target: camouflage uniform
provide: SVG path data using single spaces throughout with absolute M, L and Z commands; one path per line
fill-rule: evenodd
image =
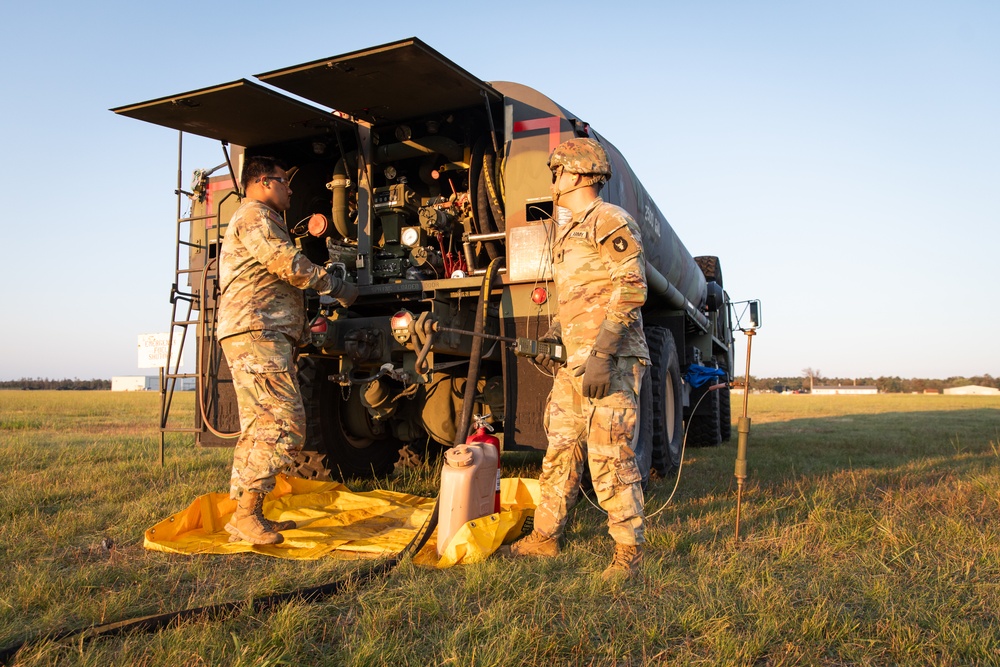
M 322 293 L 329 293 L 340 286 L 340 281 L 307 259 L 292 242 L 280 214 L 260 202 L 248 199 L 238 208 L 228 226 L 222 245 L 219 269 L 220 298 L 216 336 L 221 340 L 231 335 L 263 330 L 284 333 L 296 342 L 308 334 L 301 289 L 313 288 Z
M 241 434 L 235 448 L 229 494 L 236 500 L 244 489 L 266 494 L 274 488 L 275 476 L 293 462 L 304 442 L 306 417 L 296 377 L 293 345 L 291 339 L 284 334 L 272 331 L 260 330 L 228 337 L 220 341 L 230 367 L 239 410 Z
M 609 533 L 618 544 L 632 545 L 643 544 L 643 496 L 633 448 L 638 434 L 638 394 L 649 355 L 643 334 L 640 308 L 647 298 L 645 267 L 638 226 L 625 210 L 597 198 L 589 207 L 558 231 L 553 246 L 553 275 L 558 297 L 558 319 L 569 360 L 556 374 L 545 417 L 548 445 L 540 478 L 541 499 L 535 513 L 534 528 L 550 538 L 560 535 L 566 523 L 568 509 L 576 502 L 584 461 L 588 459 L 595 492 L 602 507 L 608 512 Z M 605 318 L 627 328 L 618 354 L 609 395 L 601 399 L 591 400 L 582 395 L 582 370 Z
M 305 339 L 307 326 L 302 289 L 313 288 L 324 294 L 341 289 L 340 281 L 307 259 L 293 244 L 281 216 L 263 203 L 248 198 L 238 209 L 229 224 L 223 241 L 219 263 L 219 280 L 221 291 L 218 310 L 217 335 L 230 367 L 239 410 L 241 433 L 235 449 L 230 494 L 236 500 L 244 490 L 266 493 L 273 489 L 275 476 L 293 461 L 304 441 L 306 416 L 296 378 L 295 351 L 298 342 Z

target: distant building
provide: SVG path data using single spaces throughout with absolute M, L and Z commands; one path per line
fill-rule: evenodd
M 854 385 L 822 386 L 818 385 L 812 388 L 812 395 L 867 395 L 878 394 L 878 390 L 876 386 Z
M 111 382 L 111 391 L 154 391 L 159 389 L 158 376 L 113 376 Z
M 113 376 L 111 383 L 111 391 L 159 391 L 159 376 Z M 195 391 L 195 378 L 180 378 L 176 380 L 175 391 Z M 166 385 L 169 390 L 171 382 L 167 380 Z
M 943 391 L 944 394 L 964 395 L 1000 395 L 1000 389 L 975 385 L 968 385 L 960 387 L 945 388 Z

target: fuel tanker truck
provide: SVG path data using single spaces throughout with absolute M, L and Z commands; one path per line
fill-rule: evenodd
M 642 311 L 652 367 L 642 391 L 639 459 L 643 470 L 665 474 L 679 462 L 683 426 L 690 423 L 689 445 L 714 445 L 730 437 L 729 388 L 701 397 L 684 376 L 692 368 L 714 368 L 728 382 L 734 366 L 731 312 L 718 258 L 691 255 L 617 149 L 585 121 L 534 89 L 511 82 L 483 82 L 415 38 L 260 74 L 255 77 L 112 109 L 119 114 L 221 142 L 225 162 L 212 170 L 197 170 L 189 190 L 178 181 L 178 262 L 170 299 L 174 306 L 170 347 L 181 346 L 195 328 L 197 405 L 194 431 L 199 445 L 233 445 L 240 427 L 229 371 L 215 336 L 218 253 L 228 220 L 239 203 L 238 174 L 247 156 L 268 155 L 288 164 L 293 198 L 284 220 L 303 254 L 356 285 L 361 294 L 349 309 L 318 293 L 304 292 L 312 337 L 299 353 L 299 379 L 308 417 L 307 442 L 297 473 L 307 476 L 365 476 L 388 474 L 400 458 L 412 459 L 465 440 L 474 419 L 492 429 L 505 451 L 546 448 L 543 409 L 553 379 L 532 359 L 556 309 L 549 248 L 555 225 L 547 157 L 560 142 L 588 136 L 606 148 L 614 172 L 600 196 L 626 209 L 640 225 L 647 263 L 648 299 Z M 183 430 L 168 426 L 169 396 L 164 400 L 161 430 Z M 167 384 L 186 375 L 167 368 Z M 181 215 L 183 199 L 190 199 L 190 215 Z

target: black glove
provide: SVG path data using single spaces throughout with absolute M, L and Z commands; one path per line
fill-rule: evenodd
M 610 393 L 611 377 L 616 361 L 615 357 L 620 347 L 626 331 L 625 326 L 615 322 L 605 320 L 602 324 L 592 348 L 591 354 L 584 366 L 582 392 L 585 397 L 592 399 L 602 399 Z
M 333 279 L 334 285 L 333 289 L 328 293 L 339 302 L 341 307 L 346 308 L 352 305 L 359 295 L 359 290 L 354 284 L 334 277 Z
M 535 362 L 554 375 L 562 363 L 555 360 L 548 354 L 544 353 L 539 353 L 534 359 Z M 562 345 L 561 332 L 561 325 L 556 321 L 538 342 L 550 343 Z

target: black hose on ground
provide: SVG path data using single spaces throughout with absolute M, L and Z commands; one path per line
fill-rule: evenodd
M 98 638 L 115 636 L 132 632 L 151 632 L 167 626 L 172 623 L 196 618 L 203 619 L 221 619 L 245 610 L 262 611 L 293 600 L 314 601 L 337 594 L 352 580 L 366 583 L 391 571 L 398 563 L 398 558 L 383 560 L 353 572 L 344 578 L 327 584 L 255 598 L 245 601 L 220 603 L 124 620 L 80 629 L 69 629 L 38 634 L 13 645 L 0 649 L 0 664 L 7 664 L 23 646 L 44 640 L 57 641 L 76 636 L 78 641 L 87 641 Z
M 388 575 L 406 558 L 415 556 L 427 542 L 438 523 L 438 499 L 424 523 L 411 540 L 399 553 L 389 558 L 364 565 L 338 580 L 325 584 L 253 598 L 248 601 L 227 602 L 123 620 L 89 627 L 38 633 L 19 642 L 0 649 L 0 665 L 7 665 L 24 646 L 45 640 L 58 641 L 74 636 L 81 642 L 99 638 L 116 636 L 132 632 L 153 632 L 169 625 L 196 618 L 203 619 L 222 619 L 246 610 L 255 612 L 264 611 L 292 601 L 314 602 L 339 594 L 348 584 L 355 582 L 359 585 L 368 584 Z

